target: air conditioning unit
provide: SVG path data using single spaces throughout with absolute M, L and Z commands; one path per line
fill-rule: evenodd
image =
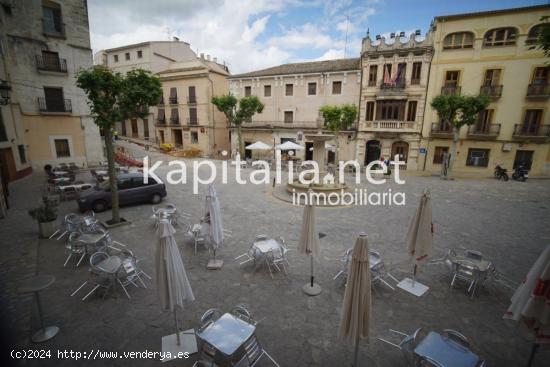
M 503 143 L 502 147 L 502 151 L 505 152 L 510 152 L 512 149 L 512 144 L 510 143 Z

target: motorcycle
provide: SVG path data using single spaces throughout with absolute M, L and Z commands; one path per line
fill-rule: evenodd
M 507 169 L 503 168 L 500 164 L 497 164 L 494 171 L 494 177 L 498 179 L 503 179 L 504 181 L 508 181 L 509 178 L 507 173 Z
M 527 180 L 528 176 L 528 171 L 525 165 L 523 163 L 517 165 L 513 174 L 512 173 L 512 178 L 515 180 L 519 181 L 524 182 Z

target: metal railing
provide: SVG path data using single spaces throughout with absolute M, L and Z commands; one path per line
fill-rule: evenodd
M 461 91 L 461 87 L 459 86 L 447 85 L 449 86 L 443 86 L 441 89 L 441 95 L 447 95 L 460 94 Z
M 58 72 L 67 73 L 67 66 L 66 59 L 60 59 L 59 57 L 47 55 L 36 55 L 37 68 L 38 70 L 53 71 Z
M 485 95 L 492 98 L 500 98 L 502 94 L 503 86 L 501 85 L 484 85 L 480 87 L 480 95 Z
M 195 104 L 197 103 L 197 99 L 196 96 L 188 96 L 187 99 L 187 103 L 190 104 Z
M 513 136 L 518 137 L 533 137 L 546 138 L 550 137 L 550 125 L 541 125 L 535 124 L 531 125 L 525 124 L 515 124 L 514 129 Z
M 490 137 L 488 136 L 493 136 L 495 137 L 499 135 L 501 127 L 501 124 L 490 124 L 485 126 L 477 125 L 479 124 L 475 124 L 468 127 L 468 135 L 474 135 L 485 136 Z
M 528 87 L 527 93 L 527 97 L 547 98 L 550 97 L 550 85 L 548 84 L 530 84 Z
M 368 128 L 383 130 L 394 130 L 409 129 L 413 129 L 415 124 L 415 122 L 411 121 L 371 121 L 373 122 L 368 122 L 367 127 Z
M 51 101 L 47 103 L 45 98 L 41 97 L 38 97 L 39 112 L 72 112 L 72 105 L 70 99 L 66 99 L 55 101 Z
M 179 124 L 180 119 L 178 118 L 180 117 L 170 117 L 170 124 Z
M 199 121 L 199 119 L 197 118 L 192 118 L 194 119 L 188 118 L 187 119 L 187 124 L 190 125 L 198 125 Z
M 432 123 L 431 130 L 431 134 L 433 135 L 437 135 L 452 136 L 453 134 L 453 130 L 451 125 L 450 124 L 438 123 Z
M 177 96 L 175 97 L 169 97 L 169 103 L 172 104 L 178 104 L 178 100 Z
M 380 85 L 380 89 L 383 91 L 399 91 L 403 90 L 406 86 L 406 85 L 405 81 L 401 80 L 400 80 L 393 83 L 383 83 Z

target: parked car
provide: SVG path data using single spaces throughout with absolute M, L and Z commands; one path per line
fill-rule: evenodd
M 144 181 L 143 173 L 136 172 L 130 173 L 122 173 L 117 176 L 117 182 L 119 201 L 120 206 L 142 203 L 148 203 L 158 204 L 167 194 L 165 184 L 149 176 L 147 185 Z M 105 181 L 99 183 L 92 188 L 83 192 L 78 196 L 77 201 L 79 209 L 82 212 L 89 210 L 100 212 L 104 211 L 111 207 L 111 195 L 109 181 Z

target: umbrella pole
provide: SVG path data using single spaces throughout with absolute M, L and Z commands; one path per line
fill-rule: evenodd
M 535 355 L 537 350 L 538 350 L 539 344 L 534 343 L 530 353 L 529 359 L 527 365 L 527 367 L 531 367 L 534 360 Z
M 413 267 L 412 282 L 412 287 L 416 286 L 415 285 L 416 277 L 417 268 L 417 264 L 415 263 Z
M 175 306 L 174 309 L 174 314 L 176 330 L 177 341 L 177 345 L 180 346 L 181 342 L 180 339 L 180 335 L 178 323 L 177 314 L 177 306 Z
M 315 286 L 314 285 L 314 264 L 313 257 L 314 256 L 310 255 L 311 272 L 311 287 Z
M 355 345 L 354 354 L 354 358 L 353 362 L 352 367 L 357 367 L 358 356 L 359 344 L 359 338 L 357 338 Z

